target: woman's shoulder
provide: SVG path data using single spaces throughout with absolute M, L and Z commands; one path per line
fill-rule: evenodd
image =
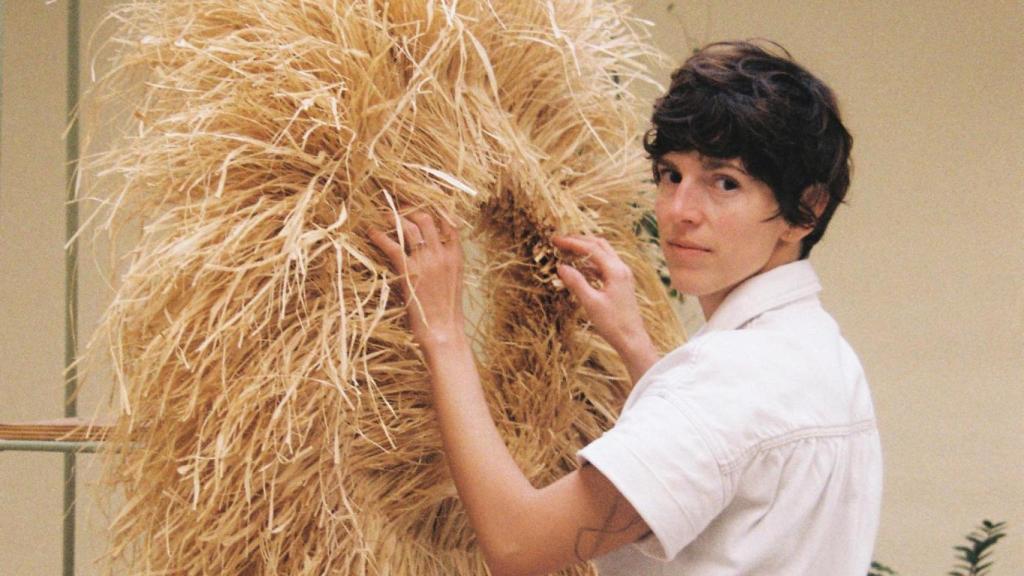
M 801 430 L 842 425 L 871 416 L 871 409 L 860 410 L 857 391 L 866 385 L 862 378 L 852 378 L 848 370 L 829 369 L 830 359 L 818 358 L 819 351 L 790 336 L 765 330 L 746 329 L 714 332 L 702 335 L 673 352 L 659 374 L 655 374 L 644 393 L 661 396 L 685 413 L 703 429 L 736 449 Z
M 808 357 L 805 343 L 790 333 L 770 329 L 748 328 L 748 329 L 716 331 L 701 335 L 678 349 L 679 355 L 673 365 L 694 371 L 701 378 L 719 381 L 734 381 L 738 384 L 746 382 L 762 382 L 784 376 L 792 377 L 794 371 L 799 372 L 811 369 L 814 362 Z

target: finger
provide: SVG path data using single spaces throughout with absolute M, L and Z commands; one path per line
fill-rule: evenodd
M 400 216 L 401 228 L 401 233 L 404 240 L 405 249 L 410 252 L 417 249 L 423 245 L 423 236 L 418 226 L 412 221 L 405 217 Z
M 579 235 L 567 235 L 565 236 L 552 236 L 551 239 L 556 246 L 574 253 L 584 255 L 588 255 L 601 248 L 597 238 L 589 236 Z
M 390 208 L 381 208 L 381 212 L 386 221 L 391 222 L 396 230 L 395 235 L 397 236 L 399 245 L 408 253 L 415 249 L 421 243 L 422 239 L 418 229 L 410 220 L 402 215 L 402 208 L 406 205 L 402 202 L 398 201 L 397 205 L 389 202 Z
M 551 238 L 557 247 L 562 248 L 574 253 L 588 256 L 595 264 L 599 272 L 604 278 L 608 278 L 617 271 L 622 263 L 616 252 L 609 246 L 602 245 L 600 238 L 584 236 L 564 236 Z
M 598 296 L 597 292 L 580 272 L 571 266 L 564 264 L 557 264 L 556 271 L 559 276 L 568 289 L 582 302 L 592 300 Z
M 399 274 L 405 273 L 403 265 L 404 259 L 404 253 L 401 246 L 396 242 L 390 239 L 386 233 L 374 227 L 370 227 L 369 232 L 369 237 L 372 243 L 380 249 L 388 258 Z
M 408 217 L 415 223 L 425 242 L 431 246 L 436 246 L 440 241 L 437 228 L 432 217 L 425 212 L 417 211 Z
M 578 235 L 552 236 L 552 240 L 558 243 L 566 243 L 567 247 L 572 246 L 584 245 L 594 249 L 603 250 L 612 254 L 616 253 L 615 249 L 607 239 L 601 236 L 585 235 Z
M 617 251 L 614 248 L 604 237 L 596 237 L 597 241 L 600 246 L 604 251 L 617 257 L 618 255 Z
M 439 221 L 438 223 L 440 231 L 439 233 L 441 242 L 445 243 L 453 238 L 457 239 L 457 231 L 455 225 L 451 222 L 450 217 L 445 211 L 439 211 Z
M 461 233 L 462 227 L 459 221 L 449 218 L 447 214 L 442 214 L 440 222 L 442 229 L 442 241 L 446 244 L 446 248 L 453 253 L 457 255 L 460 260 L 464 257 L 463 248 L 461 244 Z
M 595 247 L 582 236 L 571 235 L 573 236 L 552 236 L 552 242 L 555 247 L 568 252 L 580 258 L 574 264 L 578 266 L 588 268 L 597 268 L 592 263 Z

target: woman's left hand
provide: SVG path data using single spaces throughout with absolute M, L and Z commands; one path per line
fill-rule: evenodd
M 430 215 L 419 211 L 401 218 L 402 243 L 397 242 L 397 230 L 390 235 L 372 226 L 369 233 L 370 240 L 386 254 L 395 270 L 403 279 L 403 294 L 409 307 L 410 329 L 422 347 L 440 341 L 447 341 L 464 336 L 464 319 L 462 307 L 463 255 L 458 233 L 442 214 L 439 227 Z

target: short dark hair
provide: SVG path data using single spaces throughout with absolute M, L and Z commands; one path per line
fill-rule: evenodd
M 814 227 L 802 241 L 800 259 L 805 258 L 823 234 L 837 206 L 844 200 L 850 182 L 852 137 L 842 123 L 836 99 L 831 89 L 792 59 L 783 46 L 769 41 L 714 42 L 695 53 L 671 76 L 671 85 L 666 94 L 655 101 L 651 127 L 644 136 L 644 148 L 654 164 L 666 153 L 695 151 L 705 156 L 719 158 L 740 158 L 748 172 L 771 188 L 779 206 L 778 215 L 793 225 Z M 822 194 L 827 194 L 827 202 L 819 218 L 812 209 Z M 762 42 L 781 53 L 776 54 L 763 47 Z M 812 195 L 802 194 L 811 185 Z

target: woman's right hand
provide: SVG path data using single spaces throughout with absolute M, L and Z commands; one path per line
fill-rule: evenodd
M 558 264 L 557 273 L 570 292 L 577 298 L 594 328 L 623 358 L 635 382 L 659 356 L 644 325 L 635 291 L 635 281 L 631 270 L 621 259 L 606 239 L 592 236 L 570 235 L 552 237 L 552 242 L 556 247 L 587 258 L 600 278 L 601 288 L 594 288 L 579 270 L 567 264 Z

